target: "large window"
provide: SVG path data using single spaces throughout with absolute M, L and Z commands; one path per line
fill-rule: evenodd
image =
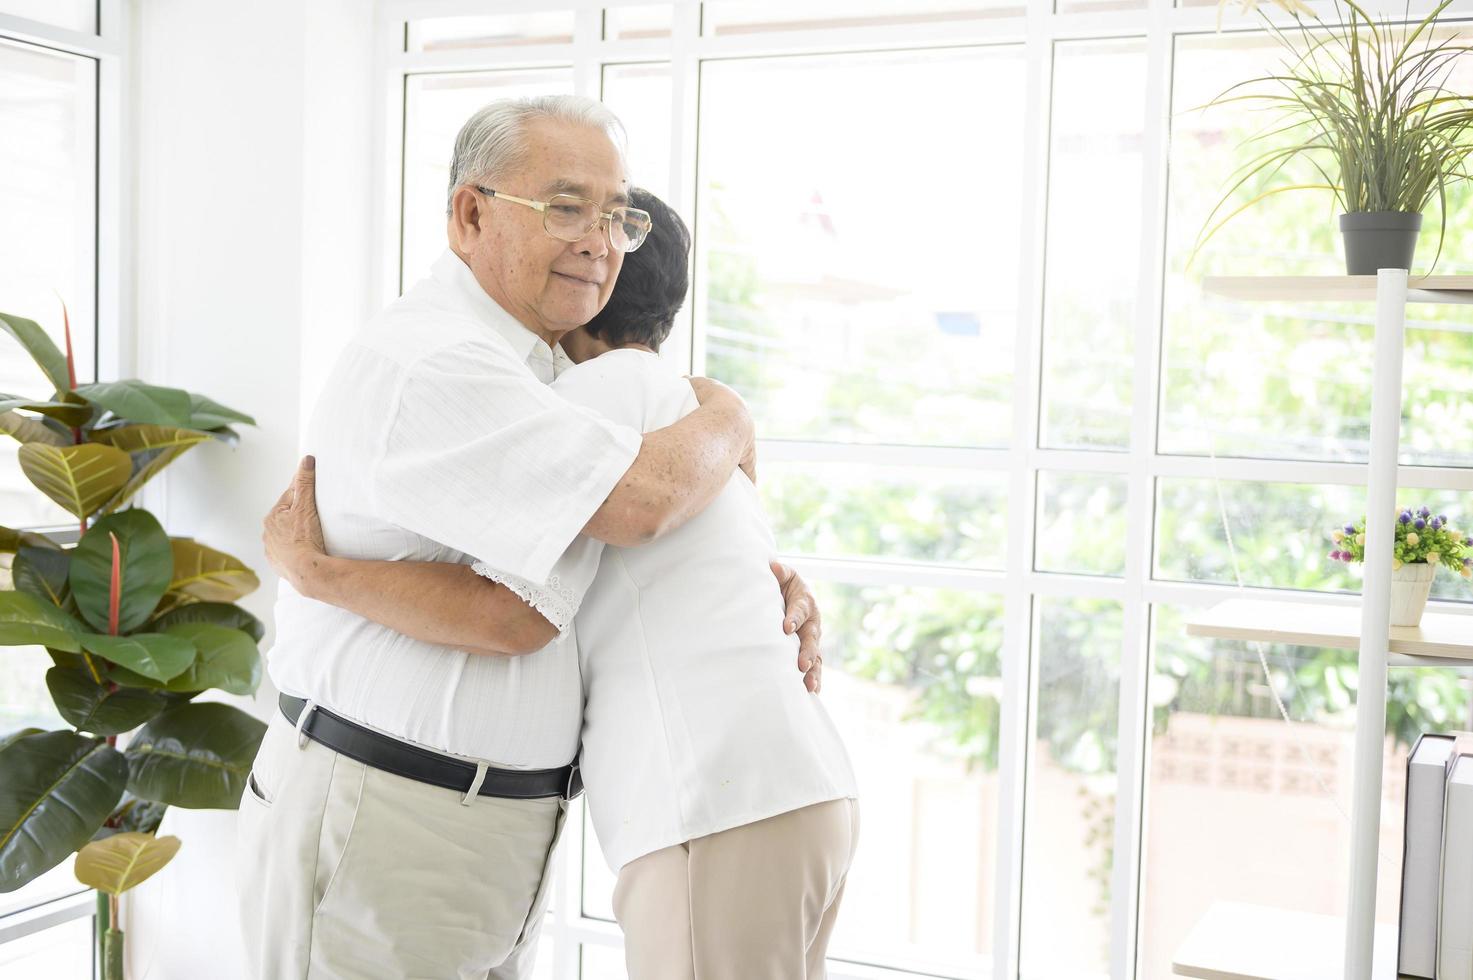
M 783 551 L 818 585 L 827 623 L 825 704 L 847 738 L 863 790 L 863 838 L 830 952 L 834 977 L 1169 978 L 1172 954 L 1213 901 L 1239 900 L 1334 915 L 1344 912 L 1355 655 L 1342 652 L 1192 640 L 1183 626 L 1192 610 L 1246 588 L 1344 594 L 1360 588 L 1354 571 L 1325 559 L 1326 531 L 1360 514 L 1366 472 L 1372 311 L 1364 306 L 1241 305 L 1202 294 L 1204 274 L 1340 273 L 1338 234 L 1327 199 L 1284 194 L 1227 226 L 1188 268 L 1185 258 L 1256 120 L 1232 108 L 1194 111 L 1222 89 L 1274 65 L 1275 47 L 1257 19 L 1202 4 L 1164 0 L 900 0 L 519 5 L 524 13 L 484 16 L 473 3 L 399 1 L 384 40 L 404 95 L 402 228 L 383 248 L 400 249 L 406 285 L 441 248 L 445 167 L 454 128 L 482 101 L 512 91 L 573 91 L 603 98 L 627 123 L 633 179 L 668 198 L 695 229 L 693 294 L 666 354 L 741 390 L 759 423 L 762 496 Z M 1473 324 L 1459 307 L 1418 307 L 1408 319 L 1403 494 L 1473 524 Z M 609 900 L 613 882 L 586 822 L 563 855 L 547 976 L 622 980 L 624 972 Z M 1392 672 L 1378 917 L 1395 922 L 1402 786 L 1396 772 L 1418 730 L 1473 725 L 1467 675 L 1443 669 Z M 1453 196 L 1438 274 L 1473 274 L 1473 188 Z M 1465 584 L 1442 577 L 1435 598 L 1468 601 Z M 1473 0 L 1453 7 L 1473 35 Z
M 78 383 L 119 376 L 121 206 L 121 94 L 126 26 L 120 0 L 0 0 L 0 311 L 36 321 L 63 348 L 63 304 L 69 321 Z M 69 860 L 16 892 L 0 895 L 0 975 L 85 980 L 93 975 L 92 895 L 75 880 Z M 50 658 L 41 647 L 10 647 L 0 659 L 0 737 L 25 727 L 64 728 L 43 680 Z M 19 469 L 16 441 L 0 435 L 0 525 L 13 528 L 74 527 L 74 519 L 37 492 Z M 0 392 L 47 401 L 53 386 L 8 334 L 0 334 Z M 0 555 L 0 586 L 9 587 L 9 558 Z

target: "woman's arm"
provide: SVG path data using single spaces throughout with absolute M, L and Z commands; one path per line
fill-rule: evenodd
M 469 565 L 445 562 L 354 560 L 327 556 L 315 502 L 315 461 L 309 456 L 302 462 L 292 484 L 265 518 L 262 536 L 268 561 L 301 595 L 346 609 L 415 639 L 484 655 L 522 655 L 540 650 L 557 636 L 558 629 L 514 592 L 475 573 Z

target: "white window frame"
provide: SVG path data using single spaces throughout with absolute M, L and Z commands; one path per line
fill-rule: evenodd
M 676 0 L 670 39 L 602 40 L 602 10 L 648 0 L 499 0 L 495 13 L 576 10 L 573 44 L 419 53 L 404 52 L 404 22 L 416 18 L 486 14 L 490 8 L 477 0 L 381 0 L 376 41 L 378 101 L 374 294 L 385 304 L 395 298 L 399 282 L 404 80 L 409 73 L 461 70 L 572 68 L 577 93 L 599 98 L 604 66 L 669 61 L 672 76 L 670 201 L 682 214 L 695 215 L 699 64 L 709 59 L 1022 43 L 1026 61 L 1023 206 L 1011 441 L 1008 449 L 962 449 L 763 440 L 758 451 L 764 460 L 938 467 L 1007 473 L 1011 508 L 1005 572 L 873 561 L 786 556 L 811 580 L 851 584 L 935 587 L 1001 595 L 1005 603 L 996 870 L 993 978 L 1018 978 L 1024 820 L 1037 700 L 1035 598 L 1100 598 L 1120 603 L 1123 611 L 1110 958 L 1110 977 L 1134 978 L 1141 930 L 1145 794 L 1150 762 L 1148 696 L 1151 605 L 1207 605 L 1237 592 L 1230 584 L 1162 582 L 1152 575 L 1158 479 L 1168 477 L 1214 478 L 1211 459 L 1158 453 L 1168 142 L 1175 39 L 1216 30 L 1216 7 L 1179 8 L 1170 0 L 1146 0 L 1143 9 L 1056 13 L 1053 0 L 1027 0 L 1023 16 L 890 27 L 857 27 L 702 37 L 697 0 Z M 1142 186 L 1143 218 L 1138 264 L 1130 443 L 1126 452 L 1039 449 L 1049 112 L 1054 44 L 1060 40 L 1143 40 L 1147 59 Z M 1122 577 L 1103 577 L 1034 571 L 1035 501 L 1040 471 L 1111 474 L 1127 479 L 1126 567 Z M 548 931 L 554 940 L 553 975 L 559 980 L 578 978 L 579 944 L 621 945 L 616 925 L 581 915 L 581 804 L 565 847 Z M 1366 464 L 1233 458 L 1232 480 L 1365 486 Z M 1407 489 L 1473 491 L 1473 468 L 1403 466 L 1398 485 Z M 664 351 L 700 374 L 706 358 L 692 315 Z M 831 960 L 830 975 L 843 980 L 876 980 L 920 975 Z M 1255 30 L 1256 20 L 1226 16 L 1222 33 Z M 1473 18 L 1473 0 L 1456 0 L 1444 17 Z M 1415 20 L 1431 12 L 1435 3 L 1413 0 L 1408 14 Z M 1261 588 L 1261 598 L 1292 600 L 1297 592 Z M 1332 3 L 1314 0 L 1308 5 L 1327 20 L 1335 12 Z M 1468 603 L 1438 603 L 1439 611 L 1473 614 Z M 1354 596 L 1323 595 L 1324 602 L 1354 603 Z
M 97 63 L 96 90 L 96 152 L 95 327 L 93 338 L 97 380 L 131 376 L 134 366 L 131 250 L 124 246 L 132 225 L 129 190 L 132 185 L 132 153 L 129 90 L 130 8 L 125 0 L 97 0 L 99 33 L 93 34 L 66 29 L 0 12 L 0 39 L 93 59 Z M 0 945 L 79 918 L 93 918 L 93 975 L 98 975 L 94 892 L 78 883 L 77 890 L 34 904 L 25 904 L 25 888 L 8 896 L 7 906 L 18 906 L 0 916 Z

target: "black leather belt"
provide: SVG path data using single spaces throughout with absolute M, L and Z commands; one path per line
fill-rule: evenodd
M 478 769 L 476 764 L 455 759 L 364 727 L 316 705 L 300 730 L 308 737 L 339 753 L 369 766 L 411 779 L 464 793 L 470 790 Z M 488 767 L 477 793 L 482 796 L 516 799 L 559 797 L 570 800 L 581 794 L 583 787 L 577 761 L 570 765 L 553 769 L 513 770 Z M 282 694 L 278 703 L 285 717 L 295 726 L 306 704 L 306 700 Z

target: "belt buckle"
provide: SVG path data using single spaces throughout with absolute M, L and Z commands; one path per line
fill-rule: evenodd
M 583 783 L 579 764 L 576 760 L 571 764 L 569 775 L 563 791 L 563 799 L 571 801 L 583 793 Z

